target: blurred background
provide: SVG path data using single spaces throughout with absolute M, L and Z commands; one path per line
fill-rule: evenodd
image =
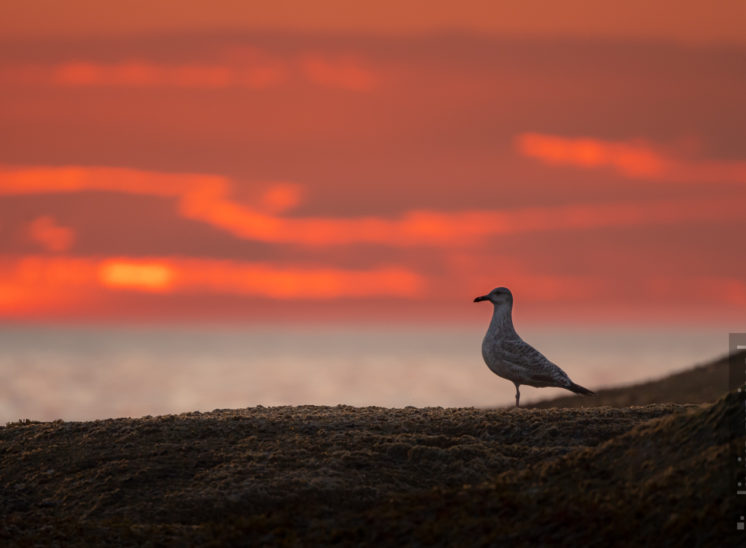
M 746 4 L 738 0 L 619 2 L 385 1 L 352 4 L 340 0 L 253 2 L 227 0 L 94 3 L 41 1 L 0 5 L 0 323 L 0 420 L 86 419 L 277 404 L 430 405 L 510 405 L 514 386 L 492 375 L 481 360 L 480 344 L 492 307 L 471 300 L 501 284 L 514 290 L 517 331 L 586 386 L 596 388 L 658 377 L 727 352 L 728 331 L 746 331 L 746 256 L 743 241 L 746 199 Z M 556 394 L 552 389 L 525 389 L 526 402 Z

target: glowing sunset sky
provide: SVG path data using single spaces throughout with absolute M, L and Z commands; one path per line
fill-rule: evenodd
M 483 321 L 470 300 L 498 285 L 511 286 L 526 317 L 581 322 L 644 321 L 720 323 L 742 319 L 746 301 L 746 100 L 746 2 L 698 2 L 486 2 L 377 2 L 368 10 L 343 1 L 254 3 L 233 1 L 127 2 L 126 9 L 71 0 L 5 3 L 0 12 L 0 317 L 10 321 L 330 320 Z

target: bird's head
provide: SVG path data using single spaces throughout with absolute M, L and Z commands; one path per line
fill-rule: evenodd
M 486 295 L 475 297 L 474 302 L 488 301 L 492 302 L 496 306 L 505 305 L 512 306 L 513 302 L 513 297 L 511 291 L 505 287 L 499 287 L 494 289 Z

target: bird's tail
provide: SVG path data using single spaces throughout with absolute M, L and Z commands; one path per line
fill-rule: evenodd
M 566 388 L 570 390 L 575 393 L 589 396 L 594 395 L 595 395 L 595 393 L 571 381 L 571 385 Z

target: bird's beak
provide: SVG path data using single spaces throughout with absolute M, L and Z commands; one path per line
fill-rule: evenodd
M 486 296 L 480 296 L 475 298 L 473 302 L 479 302 L 483 301 L 488 300 L 488 296 L 484 295 Z

